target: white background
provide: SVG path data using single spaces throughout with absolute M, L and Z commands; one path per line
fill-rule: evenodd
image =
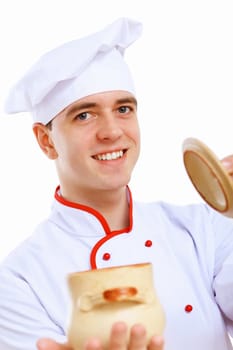
M 139 103 L 139 117 L 142 133 L 142 153 L 130 185 L 136 197 L 142 200 L 155 200 L 160 199 L 181 204 L 202 201 L 190 182 L 184 169 L 181 150 L 183 140 L 191 135 L 204 141 L 220 158 L 233 152 L 233 14 L 233 2 L 229 0 L 146 0 L 142 1 L 132 0 L 74 0 L 37 0 L 7 0 L 0 3 L 0 102 L 1 106 L 0 131 L 0 157 L 1 163 L 0 174 L 1 216 L 0 259 L 30 234 L 36 224 L 46 216 L 50 209 L 55 187 L 58 183 L 53 163 L 45 158 L 37 146 L 31 130 L 31 116 L 21 114 L 7 117 L 3 111 L 3 103 L 9 88 L 44 52 L 62 43 L 103 28 L 107 24 L 119 17 L 126 16 L 142 21 L 144 25 L 143 36 L 126 51 L 126 59 L 130 65 L 135 78 Z

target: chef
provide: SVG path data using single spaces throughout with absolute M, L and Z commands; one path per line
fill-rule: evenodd
M 125 18 L 120 18 L 100 31 L 83 38 L 66 43 L 42 56 L 12 89 L 6 102 L 6 113 L 30 112 L 33 119 L 33 131 L 39 146 L 46 156 L 55 163 L 59 181 L 50 214 L 46 220 L 39 224 L 31 236 L 13 251 L 0 265 L 0 350 L 70 349 L 66 338 L 70 309 L 70 298 L 67 286 L 67 275 L 73 272 L 114 266 L 148 262 L 152 263 L 155 288 L 166 315 L 166 325 L 163 337 L 154 335 L 148 346 L 148 350 L 228 350 L 233 348 L 229 336 L 233 331 L 233 222 L 204 204 L 181 206 L 161 202 L 141 203 L 134 200 L 129 185 L 132 173 L 140 152 L 140 133 L 137 116 L 137 99 L 133 80 L 124 56 L 125 49 L 141 35 L 141 23 Z M 119 320 L 110 333 L 109 350 L 140 350 L 146 348 L 145 337 L 146 330 L 138 323 L 130 330 L 130 341 L 126 342 L 127 329 L 124 320 Z M 101 350 L 102 346 L 98 339 L 91 339 L 87 345 L 87 350 Z M 228 161 L 233 169 L 233 159 L 229 156 Z M 150 101 L 152 110 L 154 101 Z

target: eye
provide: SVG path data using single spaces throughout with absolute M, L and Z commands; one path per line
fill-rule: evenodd
M 83 112 L 75 116 L 75 119 L 77 119 L 81 121 L 85 121 L 91 118 L 93 116 L 89 113 L 87 112 Z
M 118 109 L 120 113 L 125 114 L 125 113 L 129 113 L 131 110 L 131 108 L 127 106 L 120 106 L 122 107 L 118 107 L 120 108 Z

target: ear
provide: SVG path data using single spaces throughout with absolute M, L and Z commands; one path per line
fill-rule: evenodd
M 33 131 L 37 141 L 39 145 L 42 150 L 46 155 L 48 158 L 53 160 L 57 158 L 58 155 L 54 146 L 51 135 L 51 132 L 48 127 L 40 123 L 37 123 L 33 124 Z

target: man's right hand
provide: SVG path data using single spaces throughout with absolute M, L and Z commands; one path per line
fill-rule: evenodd
M 145 328 L 141 325 L 135 325 L 131 328 L 130 333 L 130 338 L 127 344 L 127 325 L 123 322 L 118 322 L 113 325 L 110 337 L 109 344 L 109 350 L 146 350 L 144 349 L 153 350 L 164 350 L 164 339 L 160 336 L 153 336 L 150 341 L 149 345 L 147 346 L 146 336 L 146 332 Z M 40 339 L 37 344 L 38 350 L 73 350 L 69 345 L 65 344 L 60 344 L 50 339 Z M 93 338 L 88 340 L 84 349 L 82 350 L 105 350 L 98 338 Z

